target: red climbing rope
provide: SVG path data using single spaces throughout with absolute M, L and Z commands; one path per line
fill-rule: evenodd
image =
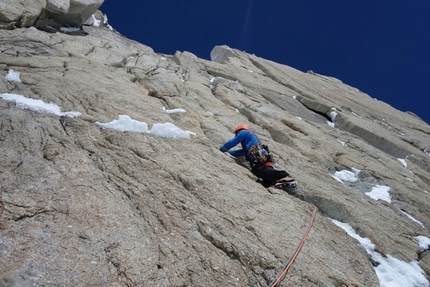
M 281 271 L 275 279 L 270 283 L 269 287 L 275 287 L 284 279 L 286 274 L 288 270 L 291 266 L 298 255 L 300 251 L 303 246 L 306 239 L 309 233 L 317 213 L 317 207 L 315 207 L 313 213 L 312 217 L 310 221 L 307 229 L 302 239 L 295 252 L 285 265 Z

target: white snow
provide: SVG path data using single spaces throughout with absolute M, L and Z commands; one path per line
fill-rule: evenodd
M 420 221 L 414 218 L 414 217 L 402 210 L 400 210 L 403 214 L 407 216 L 408 218 L 417 223 L 423 227 L 424 227 L 424 224 Z
M 166 113 L 170 114 L 175 113 L 182 113 L 186 112 L 186 110 L 181 108 L 171 109 L 166 109 L 164 106 L 163 109 Z
M 82 30 L 78 27 L 60 27 L 60 30 L 63 32 L 74 32 Z
M 103 128 L 110 129 L 112 129 L 123 132 L 125 131 L 143 133 L 148 133 L 148 127 L 146 123 L 144 122 L 140 122 L 132 119 L 127 115 L 119 115 L 119 119 L 108 123 L 101 123 L 97 121 L 96 124 L 97 125 Z
M 334 128 L 335 126 L 335 124 L 333 122 L 327 121 L 327 123 L 329 126 Z
M 361 116 L 353 112 L 352 111 L 352 115 L 353 115 L 359 118 L 363 118 Z
M 365 249 L 368 254 L 371 254 L 369 253 L 374 252 L 375 245 L 371 242 L 371 240 L 367 238 L 363 238 L 358 235 L 355 231 L 349 224 L 338 221 L 334 219 L 329 219 L 338 226 L 340 227 L 347 232 L 347 234 L 357 240 Z
M 108 23 L 108 18 L 106 14 L 104 14 L 103 17 L 103 23 L 108 29 L 112 31 L 114 30 L 112 26 Z
M 45 103 L 44 101 L 37 99 L 33 99 L 20 95 L 16 94 L 4 93 L 5 94 L 0 94 L 0 98 L 6 101 L 15 103 L 18 108 L 30 110 L 37 112 L 42 113 L 54 114 L 59 116 L 78 117 L 82 113 L 73 111 L 67 112 L 61 112 L 61 107 L 53 103 Z
M 414 237 L 418 240 L 419 248 L 420 252 L 422 252 L 430 249 L 430 238 L 423 236 L 416 236 L 418 237 Z
M 196 134 L 188 131 L 184 131 L 177 127 L 171 123 L 154 123 L 151 130 L 148 130 L 148 125 L 144 122 L 140 122 L 132 119 L 127 115 L 120 115 L 118 119 L 108 123 L 104 123 L 96 122 L 97 125 L 103 128 L 111 129 L 124 132 L 125 131 L 151 134 L 156 136 L 172 138 L 181 139 L 189 139 L 190 135 L 194 135 Z
M 359 173 L 355 173 L 347 170 L 343 170 L 341 171 L 336 171 L 332 177 L 336 179 L 338 181 L 343 183 L 346 182 L 350 182 L 352 183 L 357 181 L 358 180 L 356 176 Z
M 420 267 L 417 261 L 413 261 L 409 263 L 400 260 L 393 257 L 388 254 L 386 258 L 381 255 L 382 254 L 376 253 L 380 256 L 375 256 L 374 260 L 376 261 L 381 260 L 380 264 L 375 269 L 377 275 L 380 281 L 380 287 L 429 287 L 429 282 L 426 278 L 423 271 Z
M 352 169 L 356 176 L 358 176 L 358 175 L 361 171 L 362 170 L 353 167 L 350 169 Z
M 140 122 L 132 119 L 126 115 L 120 115 L 118 119 L 108 123 L 104 123 L 96 122 L 96 124 L 103 128 L 113 129 L 119 131 L 126 131 L 142 133 L 147 133 L 163 137 L 176 138 L 189 139 L 191 135 L 195 135 L 195 133 L 184 131 L 170 123 L 155 123 L 150 131 L 147 125 L 145 122 Z M 22 109 L 26 109 L 41 113 L 55 114 L 59 116 L 78 117 L 82 113 L 73 111 L 67 112 L 61 112 L 61 107 L 53 103 L 46 103 L 41 100 L 28 98 L 22 95 L 5 93 L 0 95 L 0 98 L 6 101 L 15 103 L 16 106 Z M 172 112 L 181 112 L 186 110 L 180 109 L 170 110 Z
M 428 287 L 430 283 L 426 278 L 424 272 L 416 261 L 408 263 L 395 258 L 390 255 L 386 257 L 383 256 L 375 250 L 375 246 L 370 239 L 361 237 L 349 224 L 340 222 L 331 218 L 332 222 L 347 232 L 347 234 L 357 240 L 366 251 L 378 265 L 375 269 L 376 274 L 379 279 L 380 287 Z M 428 238 L 424 239 L 418 238 L 420 248 L 428 247 Z
M 6 80 L 11 81 L 17 82 L 21 82 L 20 77 L 20 73 L 17 71 L 12 70 L 14 69 L 9 69 L 8 73 L 5 77 Z
M 407 163 L 405 159 L 397 158 L 402 164 L 406 169 L 407 167 Z
M 376 200 L 380 199 L 385 201 L 391 203 L 391 197 L 389 193 L 390 187 L 386 186 L 379 185 L 375 185 L 370 192 L 364 193 L 367 195 L 372 198 Z
M 302 118 L 297 116 L 295 117 L 298 118 L 300 120 L 302 120 Z
M 342 141 L 339 139 L 336 140 L 339 141 L 343 146 L 347 146 L 346 142 Z
M 330 114 L 331 120 L 334 124 L 337 114 L 335 111 L 337 110 L 334 108 L 332 108 L 332 112 Z
M 155 123 L 152 128 L 150 132 L 150 134 L 157 136 L 163 137 L 176 138 L 189 139 L 191 134 L 195 135 L 195 134 L 188 131 L 184 131 L 174 125 L 175 124 L 169 123 L 165 123 L 163 124 L 159 123 Z
M 98 27 L 100 27 L 101 23 L 101 20 L 98 20 L 94 14 L 92 14 L 93 24 L 93 26 Z

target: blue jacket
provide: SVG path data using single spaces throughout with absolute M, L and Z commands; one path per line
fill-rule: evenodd
M 245 156 L 249 161 L 249 150 L 253 145 L 258 144 L 261 142 L 259 140 L 251 131 L 247 130 L 242 130 L 237 133 L 235 137 L 225 143 L 220 149 L 220 151 L 225 152 L 229 151 L 229 152 L 232 156 L 236 157 Z M 240 143 L 242 144 L 242 148 L 240 149 L 230 151 L 228 150 L 235 146 Z

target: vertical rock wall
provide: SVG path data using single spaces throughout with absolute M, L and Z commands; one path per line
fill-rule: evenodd
M 89 286 L 268 286 L 296 248 L 308 224 L 314 205 L 319 211 L 313 227 L 301 252 L 284 281 L 289 286 L 380 286 L 374 267 L 375 262 L 355 240 L 333 223 L 332 219 L 349 224 L 361 237 L 370 239 L 381 256 L 390 256 L 408 263 L 416 261 L 428 278 L 430 267 L 428 251 L 419 251 L 416 236 L 430 237 L 430 187 L 429 163 L 430 127 L 414 115 L 399 111 L 333 78 L 310 72 L 306 73 L 225 46 L 215 47 L 211 54 L 213 61 L 202 60 L 187 52 L 178 52 L 173 55 L 161 55 L 144 45 L 127 39 L 103 27 L 85 27 L 86 37 L 47 33 L 31 28 L 0 30 L 0 95 L 14 94 L 58 105 L 62 112 L 72 111 L 82 113 L 77 118 L 33 111 L 0 98 L 0 263 L 0 286 Z M 244 163 L 218 151 L 219 146 L 233 136 L 232 129 L 245 122 L 274 152 L 277 167 L 287 170 L 299 181 L 295 195 L 262 187 Z M 190 139 L 178 139 L 102 128 L 96 124 L 116 121 L 121 114 L 151 127 L 158 123 L 172 123 L 182 130 L 192 132 Z M 365 194 L 377 185 L 390 187 L 391 202 L 376 200 Z M 341 171 L 355 172 L 356 180 L 340 182 L 332 176 Z M 11 70 L 19 72 L 19 82 L 7 78 Z M 183 113 L 166 113 L 175 109 L 184 109 Z

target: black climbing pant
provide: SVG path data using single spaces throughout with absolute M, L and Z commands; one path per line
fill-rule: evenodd
M 264 164 L 256 164 L 251 166 L 251 169 L 252 173 L 263 181 L 264 185 L 269 186 L 275 182 L 276 181 L 289 175 L 287 171 L 281 170 L 277 170 L 274 168 L 270 166 L 269 167 Z

